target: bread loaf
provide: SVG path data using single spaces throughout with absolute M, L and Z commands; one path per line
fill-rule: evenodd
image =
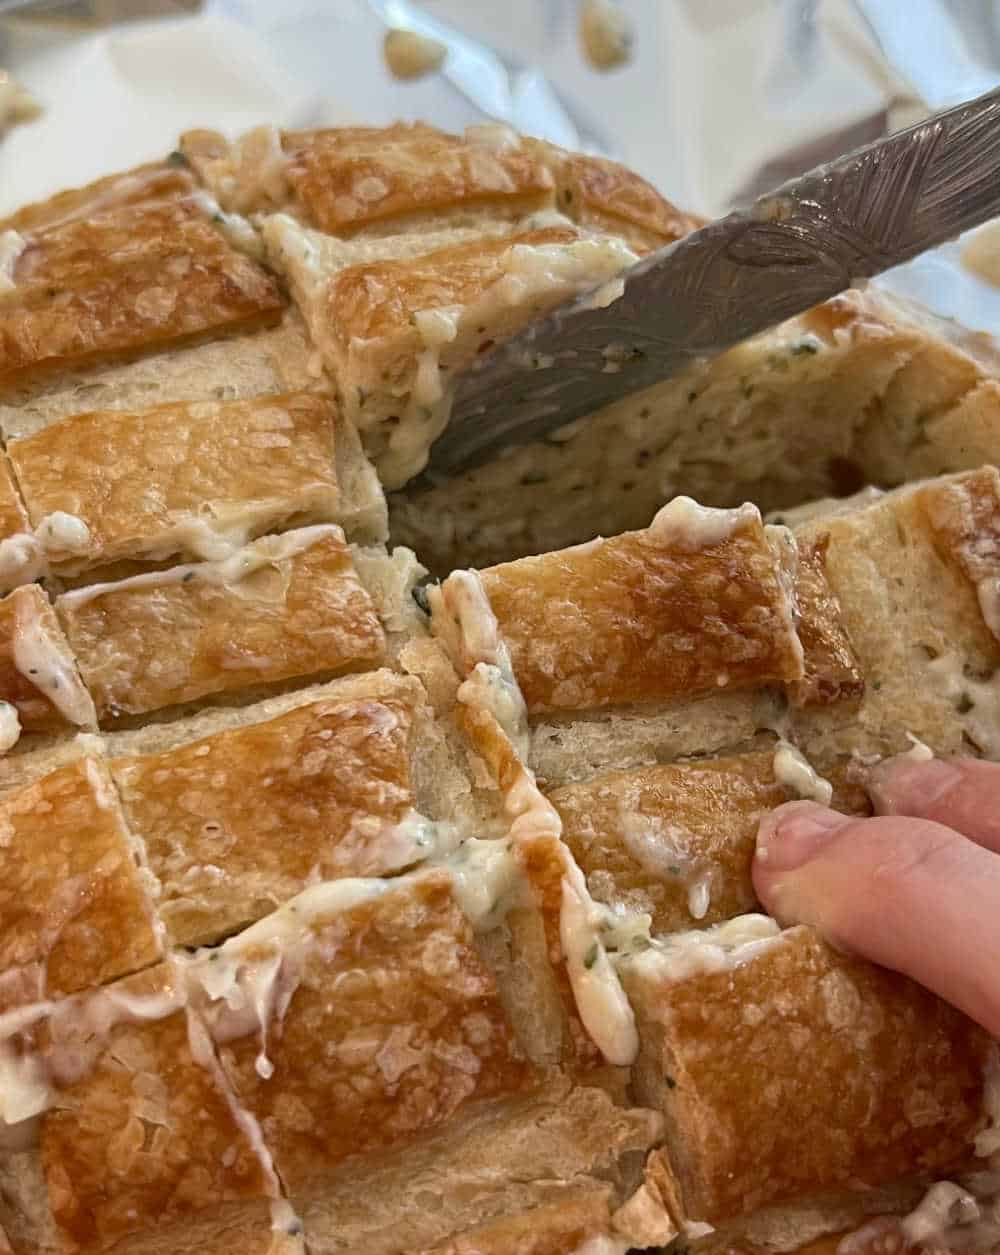
M 902 1219 L 943 1176 L 987 1201 L 998 1119 L 996 1048 L 978 1026 L 902 977 L 838 955 L 808 928 L 784 930 L 758 910 L 750 871 L 758 820 L 781 801 L 807 795 L 865 815 L 870 765 L 913 744 L 1000 760 L 1000 491 L 996 359 L 871 291 L 851 294 L 443 489 L 407 488 L 446 419 L 449 375 L 571 293 L 595 287 L 611 302 L 620 269 L 698 225 L 622 167 L 487 126 L 454 138 L 419 124 L 225 137 L 194 131 L 168 159 L 29 207 L 0 224 L 11 273 L 0 306 L 0 1236 L 16 1255 L 350 1255 L 622 1255 L 631 1248 L 705 1252 L 878 1251 L 937 1230 L 973 1249 L 990 1235 L 961 1194 L 929 1194 L 918 1223 Z

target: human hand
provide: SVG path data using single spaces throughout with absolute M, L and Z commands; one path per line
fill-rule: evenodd
M 872 818 L 849 817 L 811 802 L 791 802 L 777 808 L 760 823 L 753 872 L 754 886 L 763 905 L 782 925 L 811 924 L 835 946 L 910 976 L 968 1014 L 992 1034 L 1000 1037 L 1000 766 L 971 759 L 936 759 L 922 763 L 905 756 L 887 760 L 875 769 L 868 788 L 877 814 Z

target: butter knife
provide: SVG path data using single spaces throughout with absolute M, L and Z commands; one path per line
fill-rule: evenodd
M 505 448 L 535 440 L 622 397 L 669 377 L 697 359 L 710 357 L 995 216 L 1000 215 L 1000 93 L 999 89 L 871 144 L 784 184 L 746 209 L 731 214 L 642 259 L 622 275 L 617 298 L 605 287 L 564 304 L 457 375 L 448 426 L 432 447 L 424 482 L 439 482 L 500 454 Z

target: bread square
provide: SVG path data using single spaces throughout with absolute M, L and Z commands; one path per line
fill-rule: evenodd
M 430 754 L 433 731 L 417 685 L 398 677 L 398 695 L 338 697 L 335 683 L 325 696 L 253 723 L 254 707 L 247 712 L 248 721 L 151 754 L 114 758 L 110 764 L 130 823 L 142 837 L 151 867 L 162 882 L 158 908 L 172 943 L 189 947 L 219 941 L 264 915 L 311 884 L 351 876 L 384 876 L 418 863 L 436 851 L 435 824 L 417 812 L 412 763 L 418 752 Z
M 273 279 L 247 256 L 231 247 L 211 222 L 198 196 L 113 206 L 24 234 L 12 275 L 13 288 L 0 311 L 0 385 L 9 386 L 38 373 L 122 355 L 149 351 L 186 340 L 278 321 L 285 303 Z
M 239 1098 L 258 1120 L 277 1170 L 293 1201 L 321 1189 L 324 1180 L 351 1156 L 377 1154 L 405 1144 L 445 1122 L 467 1103 L 519 1091 L 532 1081 L 532 1069 L 522 1060 L 500 1005 L 492 977 L 478 956 L 468 920 L 455 901 L 449 873 L 435 870 L 390 881 L 353 880 L 318 886 L 200 960 L 191 977 L 203 990 L 198 1003 L 219 1046 L 221 1062 Z
M 279 1192 L 267 1154 L 227 1087 L 204 1030 L 189 1011 L 183 973 L 169 962 L 56 1008 L 42 1031 L 42 1051 L 53 1078 L 52 1106 L 42 1116 L 38 1142 L 53 1220 L 64 1241 L 103 1250 L 133 1232 L 138 1247 L 140 1232 L 196 1219 L 199 1213 L 220 1208 L 217 1224 L 229 1214 L 270 1212 L 267 1201 Z
M 103 724 L 220 693 L 374 666 L 384 657 L 384 636 L 372 602 L 359 580 L 341 530 L 330 524 L 259 539 L 224 561 L 173 568 L 114 583 L 89 586 L 60 596 L 55 605 Z
M 709 530 L 699 530 L 701 516 L 678 498 L 645 530 L 484 570 L 478 574 L 510 657 L 530 715 L 640 704 L 802 678 L 803 663 L 780 553 L 773 547 L 756 511 L 706 512 Z M 455 617 L 455 577 L 442 584 L 444 607 Z
M 306 392 L 238 401 L 167 404 L 140 411 L 98 411 L 67 418 L 8 446 L 35 527 L 57 512 L 79 518 L 84 530 L 67 549 L 49 545 L 49 561 L 59 574 L 69 574 L 123 560 L 218 559 L 260 534 L 289 526 L 340 521 L 341 501 L 335 466 L 338 417 L 332 400 Z
M 906 978 L 841 955 L 804 927 L 745 942 L 737 932 L 731 948 L 723 938 L 740 920 L 689 936 L 688 946 L 648 950 L 621 965 L 621 974 L 637 1014 L 642 1052 L 633 1075 L 639 1099 L 664 1111 L 668 1149 L 659 1153 L 666 1196 L 673 1195 L 679 1218 L 717 1224 L 769 1204 L 858 1187 L 874 1187 L 912 1174 L 945 1175 L 969 1154 L 970 1141 L 980 1124 L 988 1037 L 972 1022 Z
M 584 873 L 594 898 L 622 910 L 651 914 L 653 934 L 694 927 L 699 920 L 709 924 L 754 909 L 756 901 L 750 872 L 758 823 L 767 812 L 790 797 L 775 779 L 771 752 L 756 753 L 610 772 L 553 790 L 548 794 L 562 821 L 562 836 Z
M 71 993 L 106 982 L 156 962 L 162 954 L 161 929 L 152 903 L 156 885 L 140 865 L 141 849 L 128 831 L 107 766 L 95 757 L 83 757 L 0 799 L 0 983 L 0 1007 Z

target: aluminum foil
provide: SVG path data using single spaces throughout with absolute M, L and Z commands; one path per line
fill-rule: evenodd
M 986 0 L 620 0 L 634 39 L 627 63 L 603 73 L 588 63 L 579 36 L 580 0 L 278 0 L 131 0 L 80 0 L 44 14 L 6 17 L 0 0 L 0 66 L 24 84 L 45 108 L 40 120 L 11 130 L 0 144 L 0 211 L 164 151 L 182 128 L 203 124 L 233 131 L 267 120 L 292 125 L 423 118 L 450 130 L 492 118 L 570 146 L 606 153 L 632 165 L 683 207 L 713 216 L 822 161 L 934 110 L 992 87 L 1000 80 L 1000 5 Z M 883 282 L 973 326 L 1000 332 L 1000 291 L 969 273 L 961 263 L 962 245 L 952 244 L 892 273 Z M 448 54 L 440 71 L 412 82 L 397 81 L 385 66 L 381 43 L 388 27 L 415 29 L 444 43 Z

